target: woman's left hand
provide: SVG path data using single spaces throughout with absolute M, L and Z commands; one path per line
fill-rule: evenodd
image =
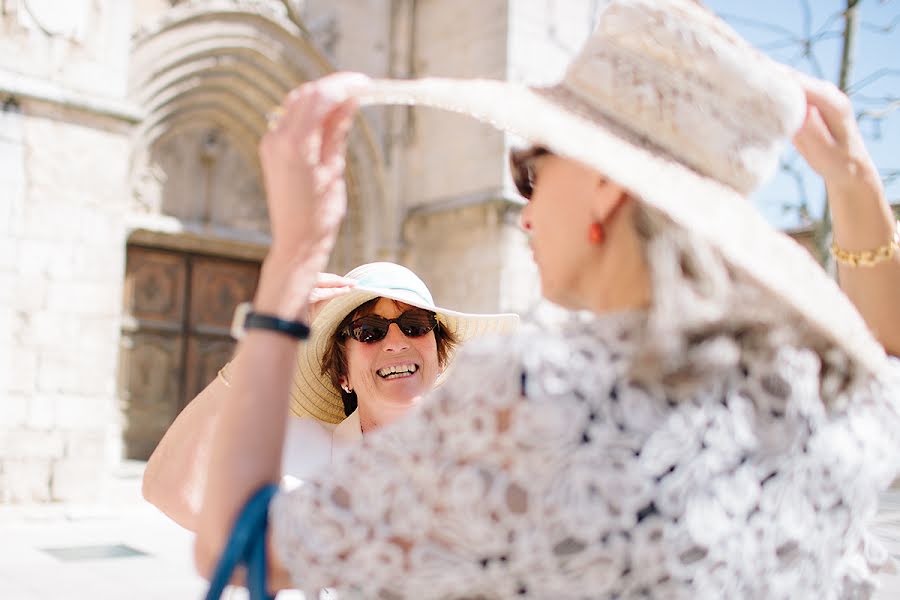
M 264 266 L 255 303 L 259 309 L 295 319 L 303 312 L 317 280 L 317 275 L 326 264 L 345 213 L 347 204 L 344 177 L 347 137 L 358 109 L 354 97 L 371 83 L 366 76 L 354 73 L 338 73 L 302 85 L 289 93 L 282 106 L 282 115 L 261 141 L 259 152 L 266 192 L 272 236 L 272 245 Z
M 832 221 L 833 242 L 838 247 L 853 253 L 875 250 L 889 244 L 896 234 L 896 221 L 886 197 L 876 166 L 866 148 L 848 97 L 832 84 L 800 74 L 795 74 L 807 97 L 807 113 L 805 122 L 794 138 L 795 146 L 813 169 L 824 178 Z M 897 307 L 900 303 L 900 253 L 895 252 L 891 257 L 870 268 L 838 263 L 839 284 L 864 318 L 877 339 L 889 353 L 900 356 L 900 322 L 897 318 Z
M 882 186 L 877 170 L 867 150 L 856 120 L 850 98 L 833 84 L 795 71 L 794 76 L 805 92 L 807 101 L 807 113 L 804 123 L 793 139 L 796 148 L 809 164 L 823 179 L 831 196 L 853 196 L 878 192 Z
M 349 293 L 356 286 L 356 280 L 329 273 L 319 273 L 316 284 L 309 297 L 308 316 L 307 322 L 311 325 L 320 310 L 331 300 L 335 298 Z

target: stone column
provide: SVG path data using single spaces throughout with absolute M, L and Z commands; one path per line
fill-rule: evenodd
M 537 273 L 517 218 L 523 201 L 512 188 L 506 157 L 511 146 L 522 142 L 466 117 L 437 110 L 416 108 L 412 113 L 402 192 L 406 213 L 401 257 L 431 285 L 437 299 L 453 307 L 472 310 L 511 310 L 526 313 L 539 298 Z M 508 0 L 433 0 L 416 3 L 412 69 L 410 76 L 481 77 L 545 85 L 562 77 L 564 66 L 593 28 L 593 16 L 601 3 L 597 0 L 574 0 L 563 2 L 520 2 Z
M 501 301 L 500 283 L 506 244 L 510 242 L 508 233 L 512 220 L 508 216 L 518 202 L 505 185 L 506 135 L 464 116 L 427 108 L 412 110 L 404 156 L 402 204 L 406 209 L 402 233 L 401 258 L 429 284 L 439 303 L 465 310 L 485 310 L 510 309 L 511 305 Z M 508 0 L 433 0 L 415 4 L 410 76 L 477 77 L 504 79 L 507 71 Z

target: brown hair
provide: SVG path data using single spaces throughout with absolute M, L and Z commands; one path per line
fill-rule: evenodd
M 341 387 L 341 378 L 347 375 L 346 337 L 344 332 L 350 323 L 357 318 L 374 313 L 375 306 L 382 297 L 376 297 L 358 306 L 345 317 L 337 327 L 334 334 L 328 341 L 323 355 L 321 367 L 321 374 L 326 375 L 341 395 L 343 400 L 345 416 L 351 414 L 357 407 L 357 400 L 355 391 L 347 392 Z M 438 319 L 438 324 L 432 333 L 435 335 L 438 364 L 442 368 L 447 365 L 454 349 L 460 340 Z M 394 304 L 401 310 L 407 305 L 393 299 Z

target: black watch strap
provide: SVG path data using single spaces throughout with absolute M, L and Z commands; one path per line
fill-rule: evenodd
M 271 315 L 252 312 L 247 313 L 243 326 L 245 330 L 254 329 L 260 329 L 274 331 L 288 335 L 298 340 L 304 340 L 308 339 L 310 332 L 310 328 L 302 322 L 286 320 Z

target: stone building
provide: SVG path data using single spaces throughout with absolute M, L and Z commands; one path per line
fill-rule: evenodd
M 294 86 L 337 69 L 361 71 L 376 77 L 456 76 L 497 78 L 540 83 L 555 80 L 593 26 L 601 0 L 29 0 L 0 0 L 0 502 L 91 501 L 105 497 L 111 474 L 124 458 L 145 458 L 182 407 L 213 378 L 234 347 L 227 333 L 234 305 L 251 296 L 270 237 L 255 147 L 266 128 L 265 115 Z M 464 310 L 527 311 L 537 297 L 536 273 L 517 223 L 520 203 L 509 182 L 505 153 L 515 140 L 467 118 L 430 109 L 383 107 L 366 109 L 350 139 L 348 168 L 349 211 L 329 269 L 340 274 L 360 263 L 383 259 L 405 263 L 424 277 L 441 303 Z
M 145 458 L 175 415 L 214 375 L 233 349 L 227 330 L 234 304 L 251 297 L 268 241 L 267 218 L 255 149 L 269 111 L 291 87 L 336 69 L 358 70 L 379 78 L 436 75 L 542 81 L 557 78 L 566 59 L 590 31 L 599 0 L 190 0 L 0 0 L 0 502 L 87 501 L 103 498 L 111 473 L 123 458 Z M 467 119 L 430 109 L 368 108 L 351 137 L 348 169 L 349 213 L 330 267 L 336 273 L 375 259 L 397 260 L 419 271 L 443 304 L 470 310 L 526 310 L 537 296 L 536 277 L 517 219 L 520 205 L 508 182 L 505 154 L 512 139 Z

